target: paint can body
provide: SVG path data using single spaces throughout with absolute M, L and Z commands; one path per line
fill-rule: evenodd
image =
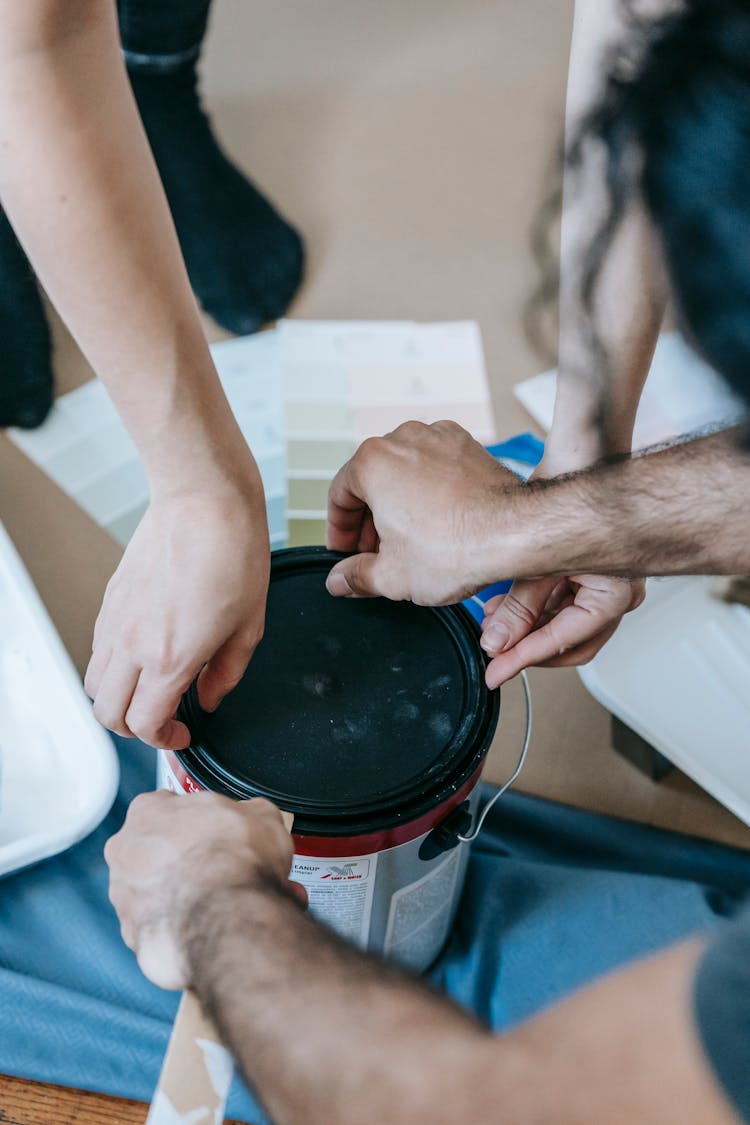
M 456 823 L 469 827 L 478 802 L 477 778 L 461 801 L 436 808 L 426 824 L 405 825 L 395 837 L 389 834 L 331 838 L 293 834 L 295 852 L 290 877 L 306 886 L 311 914 L 343 937 L 371 952 L 383 955 L 419 972 L 429 967 L 442 949 L 454 920 L 466 872 L 469 845 L 445 833 L 447 846 L 432 842 L 436 831 L 457 811 Z M 157 785 L 179 794 L 201 792 L 201 787 L 188 775 L 173 752 L 158 751 Z
M 216 791 L 240 798 L 264 795 L 295 815 L 293 877 L 307 888 L 311 914 L 363 949 L 392 958 L 416 971 L 426 970 L 441 950 L 455 917 L 466 871 L 469 845 L 459 840 L 475 820 L 480 776 L 499 715 L 499 696 L 487 692 L 476 624 L 461 606 L 428 609 L 403 603 L 337 601 L 324 592 L 325 574 L 338 557 L 320 549 L 304 548 L 274 553 L 265 638 L 240 685 L 211 717 L 200 710 L 194 685 L 183 701 L 182 714 L 194 737 L 188 751 L 159 751 L 158 784 L 179 793 Z M 288 642 L 290 618 L 297 629 L 292 643 Z

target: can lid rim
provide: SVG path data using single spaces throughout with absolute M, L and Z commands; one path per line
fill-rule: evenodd
M 461 604 L 439 607 L 419 607 L 437 618 L 450 636 L 464 670 L 467 690 L 460 724 L 429 774 L 415 775 L 399 785 L 359 801 L 308 801 L 276 787 L 251 783 L 235 776 L 198 736 L 186 750 L 176 751 L 176 756 L 185 770 L 204 788 L 239 799 L 265 796 L 283 809 L 294 813 L 297 830 L 314 835 L 355 835 L 384 830 L 418 817 L 446 800 L 476 772 L 486 755 L 498 722 L 500 705 L 499 691 L 489 692 L 484 685 L 485 657 L 478 643 L 479 628 L 471 614 Z M 293 570 L 328 568 L 344 556 L 321 547 L 283 549 L 272 553 L 271 581 L 286 576 Z M 192 732 L 200 731 L 200 711 L 195 682 L 183 697 L 180 713 Z

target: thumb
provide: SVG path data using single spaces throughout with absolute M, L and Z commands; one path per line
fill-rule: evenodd
M 329 573 L 326 584 L 329 594 L 340 597 L 369 597 L 380 596 L 383 592 L 378 583 L 378 577 L 381 566 L 379 553 L 365 553 L 354 555 L 336 564 Z

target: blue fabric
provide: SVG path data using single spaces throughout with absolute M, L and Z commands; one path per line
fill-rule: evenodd
M 750 888 L 750 855 L 512 794 L 501 799 L 474 849 L 458 921 L 448 947 L 431 974 L 433 980 L 497 1029 L 507 1027 L 608 968 L 713 924 L 716 917 L 733 913 Z M 148 984 L 120 939 L 116 918 L 107 898 L 107 875 L 101 852 L 105 841 L 121 824 L 128 802 L 136 793 L 154 786 L 154 754 L 142 745 L 117 740 L 122 766 L 121 788 L 112 810 L 99 830 L 65 854 L 0 882 L 0 1071 L 145 1100 L 153 1092 L 178 999 Z M 237 1081 L 230 1100 L 229 1115 L 248 1122 L 261 1119 L 244 1088 Z
M 694 1004 L 699 1033 L 705 1051 L 728 1097 L 743 1121 L 750 1121 L 750 912 L 746 910 L 733 923 L 724 928 L 719 938 L 710 944 L 702 958 L 697 972 L 694 993 Z

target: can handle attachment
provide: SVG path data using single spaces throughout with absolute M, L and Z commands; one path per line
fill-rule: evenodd
M 465 843 L 474 842 L 482 828 L 488 813 L 496 802 L 510 787 L 517 779 L 523 768 L 526 758 L 530 742 L 532 730 L 532 704 L 530 688 L 527 673 L 522 669 L 520 676 L 524 694 L 526 709 L 526 718 L 524 738 L 522 747 L 517 764 L 510 778 L 502 784 L 480 812 L 475 828 L 468 835 L 456 834 L 456 840 Z
M 197 996 L 192 991 L 184 991 L 179 1005 L 156 1090 L 149 1111 L 145 1125 L 173 1125 L 177 1122 L 193 1125 L 221 1125 L 234 1069 L 232 1056 L 222 1043 L 218 1032 L 202 1008 Z M 286 829 L 292 832 L 293 814 L 281 811 Z

